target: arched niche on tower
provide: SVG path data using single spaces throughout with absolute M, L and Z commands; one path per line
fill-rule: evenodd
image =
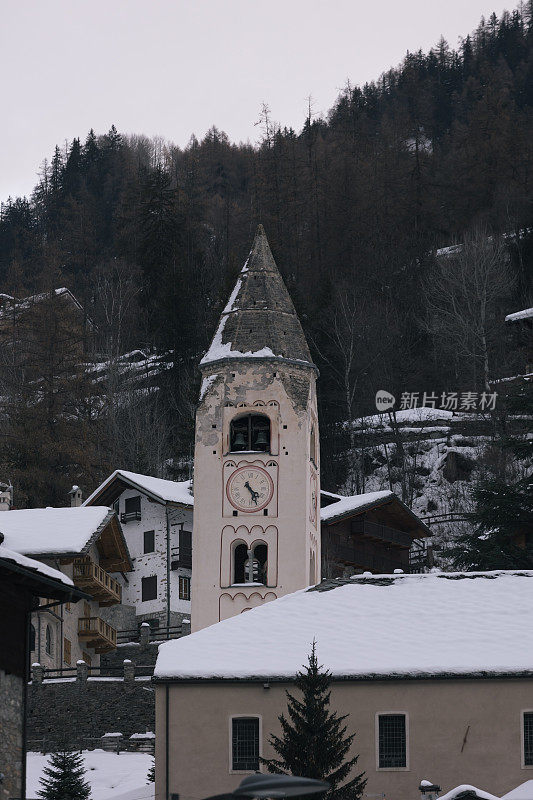
M 258 566 L 262 571 L 261 576 L 266 587 L 273 587 L 277 585 L 278 577 L 278 530 L 276 526 L 270 525 L 265 528 L 259 525 L 249 526 L 241 525 L 237 526 L 227 525 L 222 530 L 221 539 L 220 562 L 220 584 L 221 588 L 227 588 L 237 583 L 248 583 L 246 575 L 244 581 L 234 579 L 242 577 L 240 573 L 236 575 L 236 562 L 240 567 L 240 560 L 242 556 L 242 545 L 246 545 L 247 551 L 247 560 L 250 556 L 258 561 Z M 256 577 L 260 574 L 256 570 Z M 241 550 L 236 550 L 240 546 Z

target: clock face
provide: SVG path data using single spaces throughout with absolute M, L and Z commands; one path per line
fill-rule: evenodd
M 254 513 L 265 508 L 272 498 L 274 491 L 274 485 L 272 479 L 266 470 L 256 466 L 245 466 L 234 471 L 228 480 L 226 490 L 228 499 L 234 508 L 247 513 Z

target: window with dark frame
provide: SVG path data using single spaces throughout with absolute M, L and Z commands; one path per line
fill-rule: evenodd
M 36 647 L 36 631 L 35 627 L 32 622 L 30 625 L 30 650 L 31 652 L 35 651 Z
M 142 601 L 148 601 L 157 599 L 157 576 L 152 576 L 148 577 L 142 577 Z
M 523 717 L 523 736 L 524 758 L 524 766 L 533 766 L 533 711 L 531 712 L 524 712 Z
M 53 656 L 53 636 L 51 627 L 47 624 L 45 635 L 45 648 L 46 654 Z
M 406 718 L 404 714 L 388 714 L 386 715 L 379 715 L 378 722 L 379 726 L 378 733 L 378 766 L 385 769 L 406 768 Z
M 192 568 L 192 532 L 180 528 L 178 536 L 179 546 L 178 555 L 179 565 L 186 568 Z
M 232 718 L 232 769 L 244 771 L 257 771 L 259 768 L 259 718 L 255 717 L 251 717 L 245 718 Z
M 179 599 L 189 601 L 190 599 L 190 589 L 191 581 L 190 577 L 184 576 L 179 576 Z
M 124 504 L 124 512 L 120 515 L 120 519 L 123 524 L 133 520 L 140 521 L 141 519 L 141 498 L 139 494 L 138 496 L 126 498 Z
M 140 512 L 141 510 L 141 496 L 135 496 L 130 498 L 125 499 L 125 513 Z
M 71 643 L 69 639 L 65 637 L 64 638 L 64 662 L 68 665 L 70 666 L 72 661 L 71 654 Z
M 143 536 L 144 540 L 143 545 L 143 550 L 144 554 L 156 551 L 155 550 L 155 533 L 155 530 L 145 531 Z

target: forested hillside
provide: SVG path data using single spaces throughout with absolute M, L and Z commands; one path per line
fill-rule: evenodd
M 17 504 L 61 504 L 72 482 L 88 488 L 115 467 L 182 474 L 190 457 L 199 376 L 195 367 L 212 334 L 219 313 L 247 253 L 257 222 L 262 222 L 301 319 L 321 376 L 319 383 L 324 482 L 333 490 L 339 423 L 373 411 L 375 390 L 386 389 L 399 397 L 402 392 L 484 391 L 488 379 L 523 371 L 521 354 L 503 316 L 533 303 L 533 1 L 515 11 L 486 20 L 454 50 L 442 39 L 429 53 L 408 53 L 401 65 L 364 87 L 347 85 L 325 119 L 313 115 L 312 104 L 300 131 L 284 128 L 262 106 L 259 145 L 232 143 L 215 127 L 182 149 L 166 141 L 123 135 L 114 128 L 104 135 L 90 133 L 56 148 L 29 199 L 12 199 L 3 205 L 0 222 L 0 291 L 17 298 L 68 286 L 97 327 L 84 343 L 83 374 L 79 375 L 80 353 L 70 351 L 69 336 L 42 336 L 32 351 L 32 375 L 14 343 L 21 333 L 5 342 L 1 381 L 6 420 L 0 446 L 0 478 L 14 480 Z M 453 276 L 461 275 L 461 252 L 478 264 L 466 295 L 453 295 Z M 23 390 L 42 364 L 49 377 L 49 404 Z M 130 380 L 119 357 L 136 349 L 143 366 Z M 37 423 L 27 423 L 28 409 L 42 402 Z M 453 313 L 441 303 L 449 289 Z M 437 254 L 459 241 L 464 247 Z M 52 361 L 62 377 L 54 382 Z

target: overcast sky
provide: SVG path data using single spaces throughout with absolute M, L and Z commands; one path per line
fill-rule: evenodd
M 31 192 L 42 160 L 51 158 L 54 146 L 78 136 L 83 140 L 91 126 L 100 135 L 114 124 L 120 132 L 161 136 L 183 146 L 194 132 L 200 139 L 212 124 L 227 132 L 231 140 L 256 142 L 260 134 L 255 126 L 263 101 L 270 106 L 273 119 L 299 130 L 305 117 L 306 97 L 313 96 L 315 113 L 326 113 L 348 79 L 355 85 L 377 78 L 385 70 L 398 64 L 407 50 L 430 49 L 442 34 L 454 48 L 459 39 L 476 27 L 481 16 L 507 7 L 498 0 L 273 0 L 35 0 L 0 0 L 0 70 L 4 113 L 0 136 L 0 200 Z

